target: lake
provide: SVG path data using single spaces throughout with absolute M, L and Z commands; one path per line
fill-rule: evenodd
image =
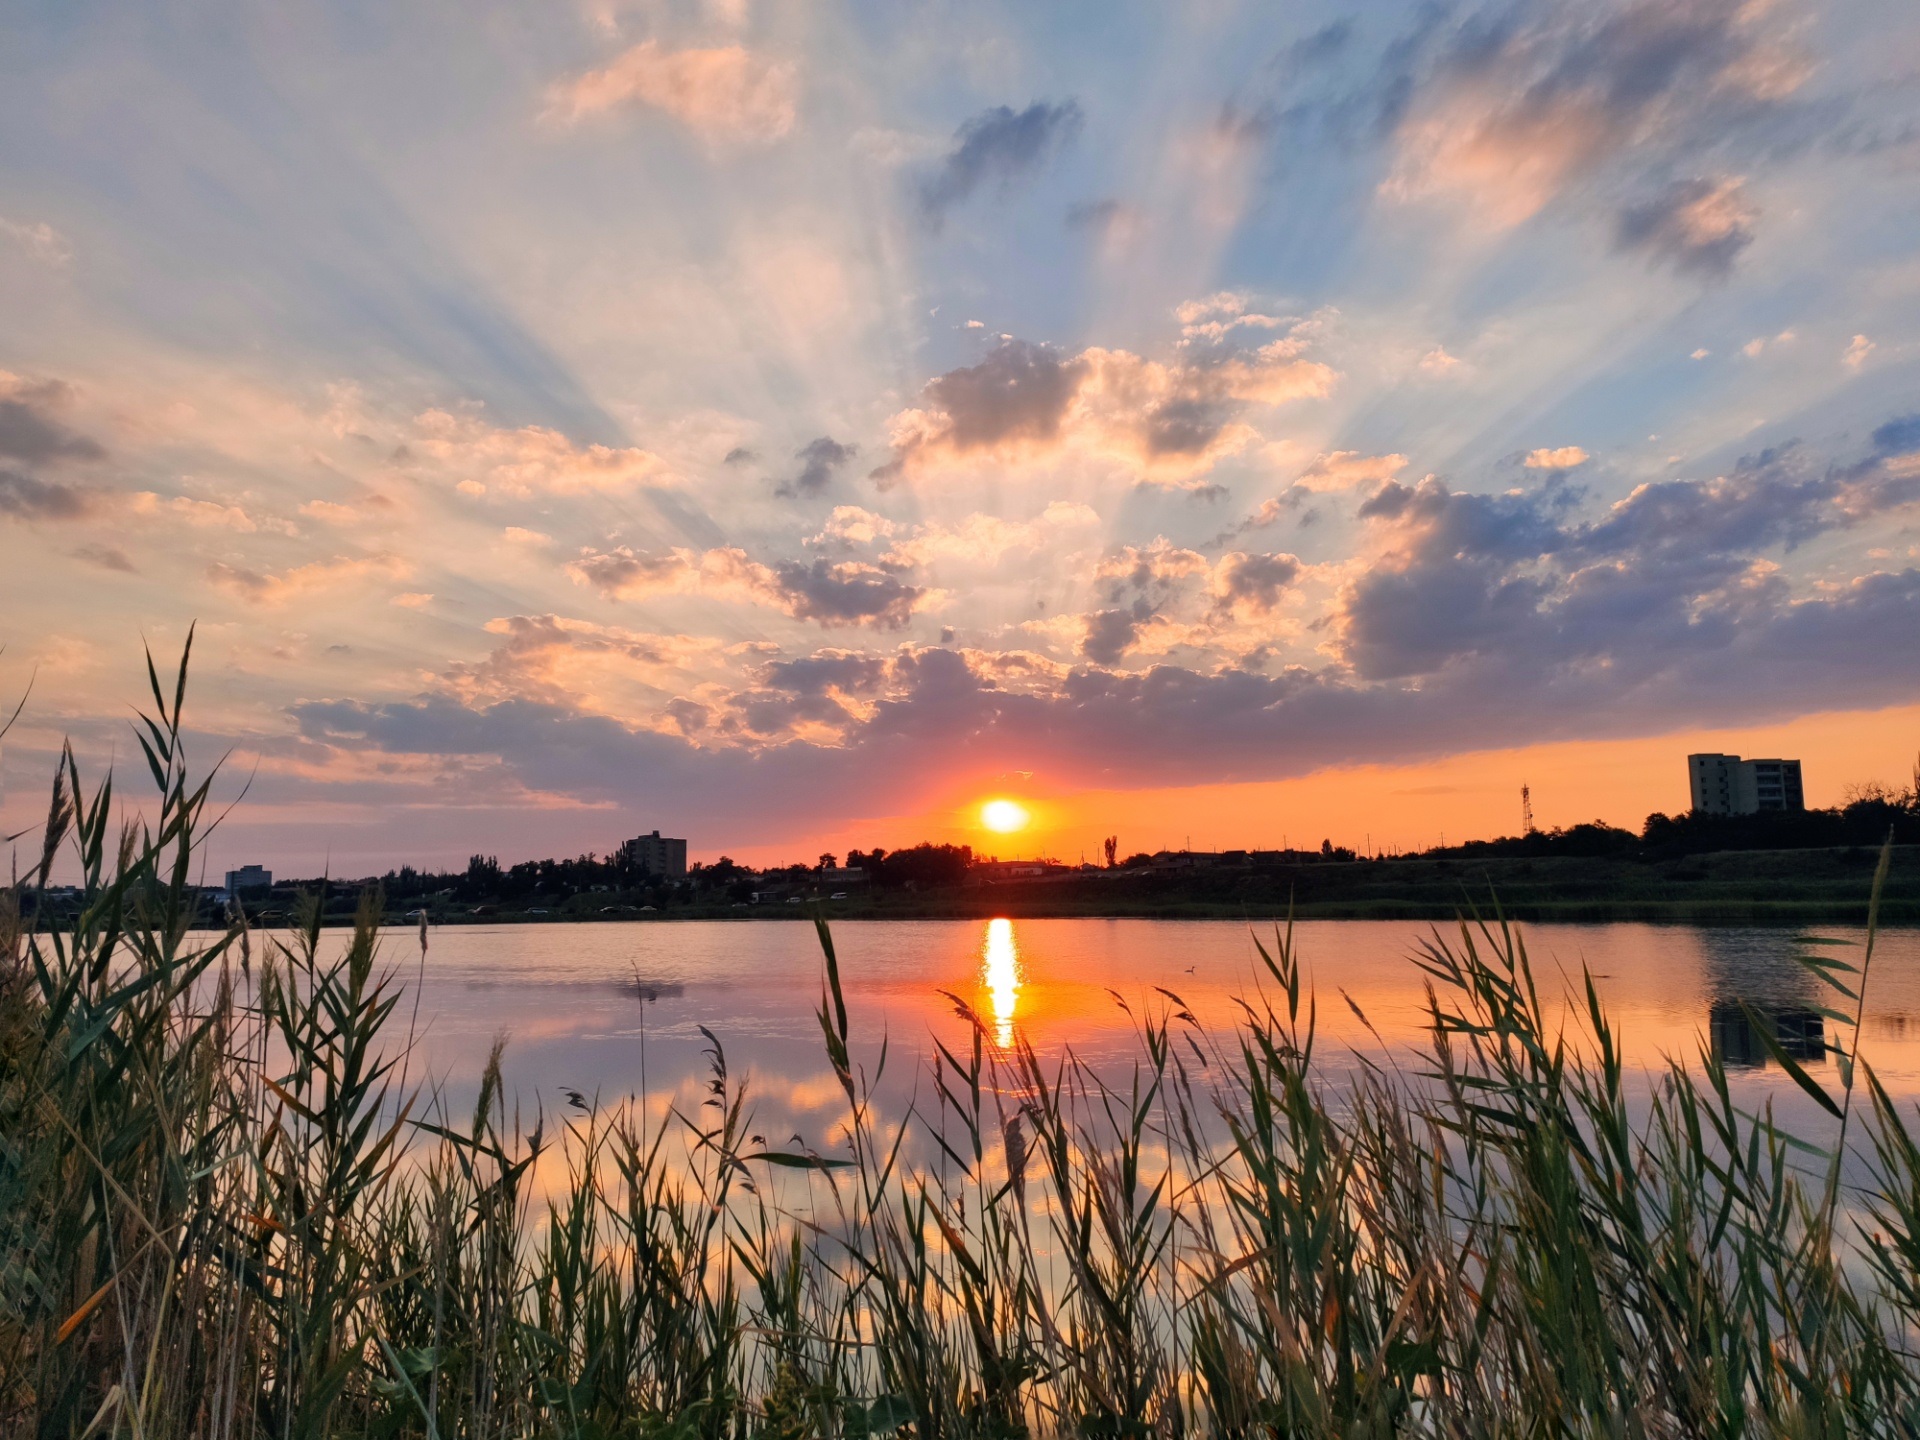
M 506 1036 L 505 1078 L 525 1117 L 564 1110 L 568 1089 L 608 1105 L 645 1093 L 652 1113 L 697 1111 L 711 1057 L 703 1026 L 721 1043 L 734 1077 L 747 1076 L 763 1134 L 829 1149 L 845 1103 L 826 1066 L 816 1019 L 823 966 L 810 923 L 717 921 L 452 927 L 433 931 L 424 961 L 410 931 L 389 934 L 383 954 L 405 980 L 419 982 L 414 1078 L 429 1072 L 456 1107 L 469 1099 L 494 1038 Z M 885 1091 L 902 1100 L 920 1085 L 935 1036 L 958 1048 L 970 1042 L 950 994 L 980 1014 L 992 1044 L 1022 1034 L 1045 1056 L 1070 1050 L 1099 1070 L 1124 1077 L 1138 1049 L 1137 1019 L 1183 1005 L 1205 1027 L 1226 1036 L 1244 998 L 1256 998 L 1265 974 L 1249 927 L 1239 921 L 1041 920 L 844 922 L 834 927 L 856 1056 L 872 1067 L 887 1042 Z M 1523 927 L 1542 993 L 1564 993 L 1584 967 L 1594 975 L 1631 1068 L 1651 1075 L 1667 1056 L 1693 1057 L 1710 1041 L 1727 1057 L 1743 1105 L 1774 1101 L 1785 1124 L 1811 1136 L 1819 1131 L 1815 1108 L 1764 1054 L 1738 1002 L 1773 1017 L 1788 1047 L 1834 1084 L 1812 1005 L 1826 1002 L 1794 959 L 1794 931 L 1616 925 Z M 1417 922 L 1320 921 L 1299 924 L 1295 941 L 1319 1000 L 1320 1071 L 1334 1081 L 1365 1058 L 1391 1066 L 1424 1038 L 1425 977 L 1411 958 L 1435 927 Z M 1920 1099 L 1920 931 L 1884 932 L 1871 976 L 1863 1053 L 1895 1095 Z M 1829 928 L 1822 933 L 1858 941 L 1864 932 Z

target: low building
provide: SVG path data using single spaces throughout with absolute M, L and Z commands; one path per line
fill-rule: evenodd
M 225 892 L 230 897 L 245 892 L 270 891 L 273 881 L 272 873 L 260 865 L 246 865 L 239 868 L 225 872 Z
M 1735 754 L 1699 753 L 1687 756 L 1692 807 L 1696 813 L 1714 815 L 1746 815 L 1766 812 L 1799 811 L 1806 809 L 1799 759 L 1743 759 Z
M 617 860 L 648 876 L 670 879 L 684 879 L 687 873 L 686 842 L 684 838 L 664 837 L 657 829 L 649 834 L 639 836 L 624 843 L 617 853 Z

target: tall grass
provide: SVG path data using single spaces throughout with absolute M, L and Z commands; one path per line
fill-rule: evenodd
M 89 791 L 70 753 L 55 777 L 41 861 L 0 908 L 0 1431 L 9 1435 L 575 1437 L 883 1436 L 1851 1435 L 1920 1433 L 1920 1145 L 1857 1046 L 1873 933 L 1855 961 L 1810 941 L 1806 964 L 1833 989 L 1830 1086 L 1771 1041 L 1775 1060 L 1828 1116 L 1823 1150 L 1742 1109 L 1711 1050 L 1637 1086 L 1591 983 L 1571 1006 L 1539 992 L 1518 931 L 1467 923 L 1426 945 L 1430 1038 L 1404 1069 L 1368 1067 L 1352 1082 L 1319 1079 L 1314 1001 L 1287 928 L 1262 947 L 1266 975 L 1231 1034 L 1207 1033 L 1174 994 L 1138 1021 L 1139 1057 L 1123 1076 L 995 1037 L 957 997 L 963 1044 L 939 1046 L 912 1110 L 888 1109 L 885 1049 L 857 1043 L 824 924 L 820 1035 L 845 1113 L 832 1153 L 768 1147 L 717 1038 L 705 1103 L 667 1114 L 631 1107 L 516 1119 L 496 1048 L 468 1115 L 410 1073 L 406 990 L 382 955 L 373 896 L 344 945 L 323 943 L 317 896 L 290 935 L 189 933 L 190 885 L 209 803 L 181 753 L 185 660 L 141 724 L 154 818 L 117 827 L 111 781 Z M 25 911 L 69 847 L 84 878 L 78 918 L 53 924 Z

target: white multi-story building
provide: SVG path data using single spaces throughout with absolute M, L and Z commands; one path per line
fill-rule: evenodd
M 1692 808 L 1697 814 L 1742 815 L 1774 811 L 1797 811 L 1805 809 L 1800 760 L 1794 759 L 1743 759 L 1735 754 L 1701 753 L 1688 756 Z

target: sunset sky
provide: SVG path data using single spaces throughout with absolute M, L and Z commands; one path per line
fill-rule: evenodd
M 1116 832 L 1123 850 L 1291 843 L 1414 846 L 1517 829 L 1523 780 L 1543 825 L 1684 809 L 1687 749 L 1801 755 L 1815 805 L 1861 780 L 1907 781 L 1920 723 L 1920 8 L 1890 0 L 1517 4 L 838 4 L 828 1 L 152 4 L 7 5 L 0 101 L 0 694 L 33 693 L 0 758 L 5 830 L 35 823 L 60 738 L 128 783 L 143 638 L 168 665 L 196 620 L 193 753 L 251 789 L 210 846 L 208 862 L 339 873 L 600 851 L 651 828 L 754 862 L 929 838 L 1076 859 Z M 980 827 L 986 798 L 1018 799 L 1034 823 L 1004 840 Z

